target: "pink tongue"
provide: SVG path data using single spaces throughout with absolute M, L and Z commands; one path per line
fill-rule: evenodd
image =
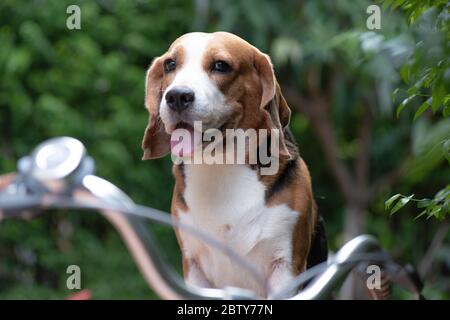
M 189 125 L 183 125 L 183 126 L 173 131 L 171 135 L 171 154 L 181 157 L 191 157 L 194 152 L 194 146 L 200 144 L 202 136 L 200 132 L 194 131 L 193 127 Z

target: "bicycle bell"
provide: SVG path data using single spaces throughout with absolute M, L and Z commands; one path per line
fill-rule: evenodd
M 18 163 L 18 170 L 27 180 L 30 189 L 43 188 L 50 191 L 60 193 L 69 191 L 79 183 L 83 177 L 94 172 L 94 160 L 88 156 L 84 146 L 79 140 L 69 137 L 58 137 L 44 141 L 35 148 L 31 155 L 20 159 Z

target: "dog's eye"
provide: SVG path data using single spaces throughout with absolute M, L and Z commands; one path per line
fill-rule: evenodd
M 225 73 L 230 72 L 232 68 L 231 67 L 228 63 L 219 60 L 212 63 L 211 68 L 212 71 L 214 72 Z
M 167 73 L 171 72 L 171 71 L 175 70 L 176 66 L 176 61 L 173 59 L 168 59 L 164 61 L 164 71 Z

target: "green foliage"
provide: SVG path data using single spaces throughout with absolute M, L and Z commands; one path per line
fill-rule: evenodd
M 149 115 L 144 107 L 144 88 L 145 72 L 153 58 L 166 50 L 168 43 L 189 29 L 193 7 L 190 3 L 173 1 L 154 1 L 137 2 L 124 0 L 110 1 L 18 1 L 4 0 L 0 5 L 0 173 L 14 171 L 16 161 L 44 139 L 63 135 L 76 137 L 84 143 L 97 164 L 97 174 L 115 183 L 126 191 L 135 201 L 168 211 L 172 185 L 170 159 L 142 163 L 140 144 Z M 0 221 L 0 298 L 64 298 L 71 294 L 65 287 L 67 265 L 78 264 L 82 271 L 82 288 L 91 289 L 94 298 L 150 298 L 154 297 L 113 229 L 97 214 L 82 214 L 78 212 L 65 216 L 51 214 L 32 221 Z M 167 227 L 156 232 L 163 248 L 170 252 L 172 261 L 177 261 L 179 253 L 174 235 Z M 81 30 L 67 30 L 66 25 L 66 7 L 75 3 L 81 7 Z M 62 221 L 74 231 L 67 237 L 57 230 Z M 22 257 L 31 255 L 31 261 Z
M 407 61 L 400 69 L 400 74 L 403 81 L 409 86 L 406 90 L 407 96 L 397 108 L 397 115 L 416 98 L 424 100 L 414 114 L 414 120 L 421 116 L 429 107 L 435 113 L 442 107 L 442 115 L 447 118 L 450 113 L 450 66 L 449 58 L 450 54 L 449 42 L 450 38 L 449 28 L 450 22 L 450 6 L 447 1 L 425 1 L 411 0 L 403 1 L 399 1 L 387 1 L 387 3 L 392 3 L 392 8 L 401 7 L 407 12 L 409 23 L 413 25 L 415 45 Z M 394 97 L 398 92 L 398 88 L 394 93 Z
M 441 11 L 448 6 L 448 1 L 444 0 L 384 0 L 383 3 L 383 8 L 393 7 L 393 9 L 400 8 L 406 13 L 407 19 L 409 24 L 413 23 L 423 14 L 429 9 L 433 7 L 437 8 Z
M 386 6 L 400 7 L 406 12 L 409 23 L 413 26 L 416 33 L 414 49 L 406 62 L 400 69 L 401 78 L 409 87 L 406 91 L 407 95 L 397 108 L 397 117 L 414 99 L 419 98 L 423 101 L 414 114 L 414 120 L 418 119 L 430 108 L 434 114 L 442 107 L 442 116 L 447 119 L 450 114 L 450 50 L 449 46 L 450 34 L 449 30 L 450 20 L 450 4 L 446 1 L 396 0 L 398 1 L 387 1 Z M 416 200 L 419 208 L 424 208 L 418 216 L 434 217 L 443 221 L 448 214 L 448 186 L 439 191 L 433 199 Z M 439 163 L 442 153 L 448 161 L 450 157 L 449 147 L 450 143 L 450 128 L 446 127 L 440 140 L 433 145 L 428 145 L 426 158 L 417 157 L 416 162 L 421 162 L 426 166 L 432 163 Z M 391 210 L 391 215 L 404 206 L 412 197 L 405 197 L 398 194 L 385 201 L 387 210 L 395 200 L 400 199 Z M 401 89 L 397 88 L 393 94 L 395 98 Z
M 443 221 L 450 213 L 450 185 L 447 185 L 445 189 L 440 190 L 434 197 L 433 199 L 415 199 L 414 195 L 406 196 L 399 194 L 394 195 L 385 202 L 385 209 L 390 211 L 391 215 L 395 213 L 402 208 L 411 201 L 417 202 L 417 208 L 424 210 L 415 218 L 419 218 L 425 215 L 427 219 L 433 217 L 441 221 Z

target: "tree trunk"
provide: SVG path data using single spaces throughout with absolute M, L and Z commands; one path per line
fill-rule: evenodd
M 345 242 L 349 241 L 360 234 L 364 233 L 365 229 L 366 215 L 366 210 L 365 206 L 361 205 L 355 204 L 350 203 L 346 208 L 345 212 L 344 223 L 344 234 Z M 362 289 L 361 284 L 355 275 L 350 274 L 344 283 L 340 291 L 340 298 L 345 300 L 356 299 L 363 299 L 367 298 Z
M 344 224 L 344 237 L 346 242 L 363 233 L 365 231 L 366 213 L 365 215 L 366 210 L 366 206 L 354 204 L 348 204 L 345 211 Z

